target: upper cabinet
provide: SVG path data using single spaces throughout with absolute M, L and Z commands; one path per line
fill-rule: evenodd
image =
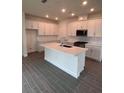
M 67 25 L 67 31 L 69 36 L 76 36 L 76 30 L 85 29 L 87 29 L 87 21 L 74 21 L 76 22 L 72 22 Z
M 39 21 L 30 20 L 26 20 L 25 26 L 26 24 L 26 29 L 37 29 L 38 31 L 38 35 L 57 35 L 58 27 L 58 25 L 54 23 L 43 22 Z
M 36 21 L 30 20 L 26 20 L 26 24 L 25 22 L 26 26 L 26 29 L 39 29 L 39 23 Z
M 87 21 L 78 21 L 77 27 L 78 25 L 77 29 L 87 29 Z
M 44 22 L 31 20 L 26 20 L 26 29 L 37 29 L 38 31 L 38 35 L 58 35 L 58 33 L 60 34 L 64 33 L 69 36 L 76 36 L 76 30 L 88 29 L 88 36 L 91 37 L 101 37 L 102 35 L 102 20 L 100 19 L 93 19 L 95 20 L 90 20 L 76 21 L 70 22 L 66 24 L 65 23 L 62 25 L 63 26 L 59 28 L 59 25 L 55 23 L 48 22 Z M 62 30 L 61 33 L 57 31 L 60 29 Z M 65 29 L 62 28 L 65 27 Z
M 39 35 L 57 35 L 58 27 L 57 26 L 59 25 L 52 23 L 48 23 L 40 22 L 39 25 Z
M 96 24 L 95 29 L 96 29 L 95 34 L 96 37 L 101 37 L 102 35 L 102 20 L 100 19 L 96 19 L 96 23 L 94 24 Z
M 88 20 L 88 36 L 93 37 L 101 37 L 102 35 L 102 20 L 100 19 L 97 19 L 93 20 Z
M 39 22 L 39 23 L 38 35 L 45 35 L 45 24 L 43 22 Z
M 75 36 L 76 34 L 75 35 L 77 27 L 77 23 L 75 22 L 71 22 L 73 23 L 69 23 L 67 27 L 67 31 L 69 36 Z

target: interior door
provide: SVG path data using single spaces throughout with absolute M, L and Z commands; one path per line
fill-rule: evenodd
M 37 31 L 33 30 L 28 30 L 26 31 L 27 35 L 27 47 L 28 53 L 33 52 L 35 52 L 37 50 L 36 43 L 37 45 L 36 40 Z

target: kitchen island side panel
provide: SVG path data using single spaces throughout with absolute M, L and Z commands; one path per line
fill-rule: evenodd
M 79 57 L 83 55 L 82 53 L 78 55 L 77 56 L 66 53 L 60 51 L 56 51 L 48 48 L 45 48 L 45 60 L 46 60 L 50 63 L 56 66 L 67 73 L 76 78 L 78 78 L 80 74 L 81 70 L 82 72 L 84 68 L 84 62 L 83 64 L 84 61 L 85 60 Z

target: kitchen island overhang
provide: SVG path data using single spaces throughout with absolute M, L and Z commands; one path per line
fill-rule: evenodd
M 62 70 L 74 77 L 77 78 L 79 77 L 81 72 L 84 70 L 85 64 L 85 54 L 88 49 L 86 48 L 81 48 L 73 46 L 71 48 L 65 47 L 60 46 L 60 43 L 49 43 L 45 44 L 41 44 L 41 46 L 45 48 L 45 60 L 61 69 Z

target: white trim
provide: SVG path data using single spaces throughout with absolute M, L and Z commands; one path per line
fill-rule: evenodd
M 29 55 L 27 54 L 23 54 L 23 57 L 27 57 Z

